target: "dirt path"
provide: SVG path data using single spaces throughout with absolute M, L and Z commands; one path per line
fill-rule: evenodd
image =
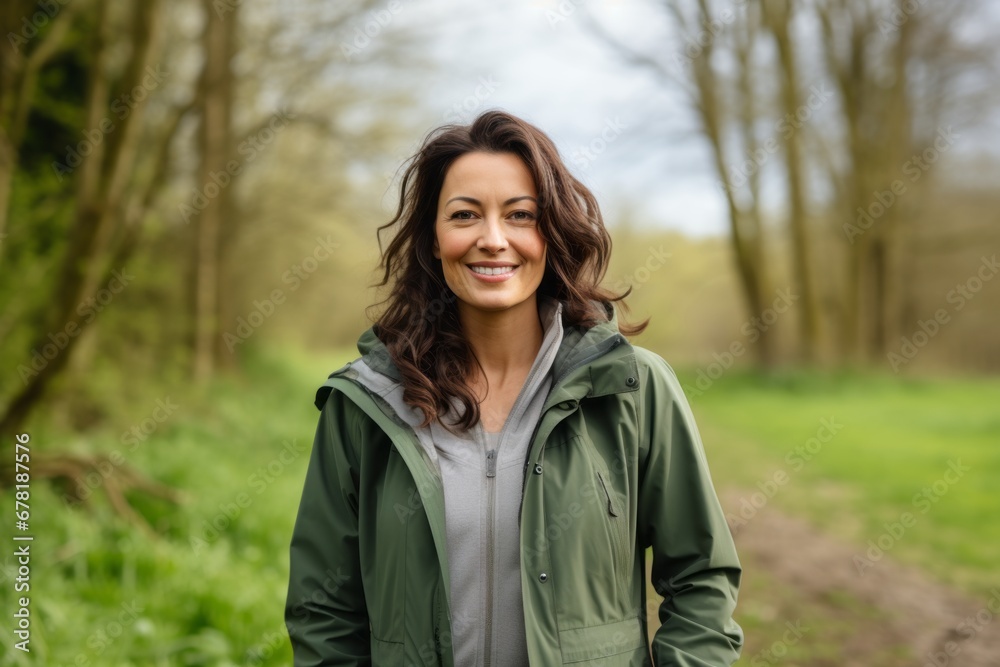
M 811 641 L 822 641 L 822 629 L 839 625 L 849 629 L 836 638 L 833 649 L 840 655 L 795 664 L 879 667 L 910 665 L 933 667 L 1000 667 L 1000 585 L 988 604 L 963 595 L 933 580 L 918 570 L 898 564 L 885 554 L 860 574 L 856 556 L 865 556 L 865 547 L 846 544 L 829 537 L 807 523 L 766 505 L 751 521 L 732 527 L 748 581 L 752 584 L 756 571 L 783 590 L 748 587 L 749 600 L 741 594 L 741 604 L 769 604 L 777 609 L 778 619 L 791 622 L 806 616 L 820 631 L 802 637 L 803 647 Z M 789 663 L 772 654 L 743 654 L 751 665 Z M 737 510 L 742 496 L 738 492 L 723 495 L 722 501 L 727 513 Z M 816 617 L 816 609 L 822 609 L 826 619 Z M 862 604 L 844 604 L 845 599 Z

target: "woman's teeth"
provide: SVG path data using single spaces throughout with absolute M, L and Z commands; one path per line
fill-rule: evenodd
M 493 267 L 471 266 L 470 268 L 477 273 L 485 275 L 499 275 L 512 272 L 516 267 L 512 266 L 500 267 Z

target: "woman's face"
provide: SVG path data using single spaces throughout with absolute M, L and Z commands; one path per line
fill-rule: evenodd
M 487 311 L 505 310 L 534 299 L 544 273 L 546 258 L 546 243 L 538 229 L 537 192 L 530 172 L 521 159 L 512 153 L 471 152 L 456 159 L 447 171 L 439 196 L 435 232 L 434 256 L 441 260 L 445 281 L 464 307 Z

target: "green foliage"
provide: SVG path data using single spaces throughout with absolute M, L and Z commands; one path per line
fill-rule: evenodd
M 34 176 L 18 171 L 14 177 L 8 227 L 5 231 L 7 238 L 0 239 L 4 280 L 0 280 L 0 366 L 11 371 L 5 374 L 0 386 L 0 398 L 21 387 L 17 365 L 30 362 L 32 338 L 38 329 L 48 325 L 44 320 L 57 273 L 57 260 L 63 256 L 66 245 L 66 235 L 73 212 L 73 205 L 69 194 L 51 171 L 42 170 Z
M 154 540 L 112 513 L 103 493 L 104 480 L 96 474 L 85 481 L 90 502 L 76 509 L 65 504 L 59 490 L 40 480 L 31 484 L 33 551 L 31 589 L 33 624 L 31 659 L 12 648 L 13 635 L 5 632 L 0 640 L 1 665 L 98 665 L 105 667 L 140 665 L 288 665 L 291 658 L 283 618 L 288 546 L 318 413 L 312 405 L 314 393 L 329 372 L 342 365 L 345 355 L 319 358 L 284 354 L 279 358 L 248 354 L 246 374 L 223 378 L 203 390 L 172 391 L 149 381 L 142 395 L 122 406 L 108 406 L 102 427 L 79 435 L 46 425 L 44 413 L 39 415 L 31 429 L 33 456 L 56 449 L 121 455 L 124 465 L 183 491 L 186 501 L 178 507 L 143 493 L 129 494 L 134 505 L 162 536 Z M 166 398 L 176 406 L 163 421 L 156 420 L 156 406 Z M 2 564 L 5 596 L 14 563 L 9 557 Z M 0 495 L 4 507 L 14 505 L 11 492 Z

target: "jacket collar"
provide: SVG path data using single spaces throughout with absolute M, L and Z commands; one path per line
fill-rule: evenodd
M 616 310 L 611 302 L 603 301 L 598 303 L 605 313 L 606 320 L 589 328 L 578 326 L 566 326 L 563 343 L 553 364 L 553 394 L 566 390 L 571 401 L 587 396 L 593 397 L 633 390 L 637 385 L 636 361 L 632 347 L 619 330 Z M 632 378 L 632 384 L 628 384 L 628 378 Z

